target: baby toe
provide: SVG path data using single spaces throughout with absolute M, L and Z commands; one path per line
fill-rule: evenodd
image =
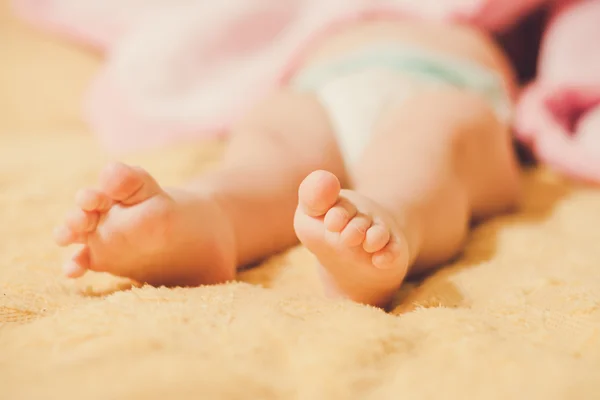
M 77 278 L 83 276 L 87 271 L 89 267 L 90 259 L 89 252 L 89 248 L 86 246 L 80 250 L 74 255 L 72 259 L 67 262 L 63 267 L 63 271 L 66 276 L 70 278 Z
M 361 245 L 365 238 L 367 230 L 369 229 L 372 223 L 372 219 L 368 216 L 363 214 L 359 214 L 349 221 L 345 228 L 343 230 L 340 235 L 340 242 L 344 245 L 350 247 L 355 247 Z
M 66 220 L 66 226 L 74 232 L 89 232 L 93 231 L 96 227 L 99 217 L 98 213 L 92 212 L 87 212 L 83 210 L 79 209 L 75 209 L 68 213 Z
M 341 188 L 338 178 L 332 173 L 325 171 L 315 171 L 306 177 L 300 185 L 299 190 L 299 205 L 304 213 L 312 217 L 320 217 L 326 214 L 329 209 L 336 204 Z
M 100 185 L 102 192 L 113 200 L 130 205 L 144 201 L 161 192 L 160 186 L 148 172 L 141 168 L 135 167 L 120 163 L 113 163 L 104 168 L 100 176 Z
M 62 246 L 67 246 L 71 244 L 78 243 L 85 243 L 86 239 L 86 234 L 84 233 L 74 232 L 66 226 L 61 226 L 56 228 L 53 233 L 54 239 L 57 245 Z
M 390 241 L 384 248 L 374 253 L 372 257 L 372 262 L 375 267 L 382 269 L 386 269 L 393 268 L 397 259 L 400 255 L 401 248 L 399 244 L 394 241 Z
M 94 211 L 101 212 L 105 212 L 109 210 L 112 205 L 112 201 L 109 197 L 102 193 L 98 191 L 90 189 L 83 189 L 76 193 L 75 204 L 83 210 L 90 212 Z
M 83 268 L 83 267 L 72 260 L 67 261 L 63 266 L 63 274 L 69 278 L 78 278 L 84 275 L 87 271 L 87 269 Z
M 390 233 L 388 229 L 384 226 L 379 224 L 375 224 L 367 230 L 363 244 L 363 248 L 366 252 L 370 253 L 374 253 L 384 248 L 388 243 L 390 239 Z
M 340 232 L 344 229 L 351 219 L 355 217 L 357 213 L 357 209 L 351 202 L 347 200 L 342 198 L 336 205 L 329 210 L 325 216 L 324 221 L 324 225 L 327 230 L 331 232 Z

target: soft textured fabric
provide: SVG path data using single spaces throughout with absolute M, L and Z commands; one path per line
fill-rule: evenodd
M 512 24 L 521 16 L 546 0 L 431 0 L 425 1 L 403 0 L 263 0 L 245 1 L 155 0 L 147 2 L 139 0 L 14 0 L 16 7 L 25 18 L 108 51 L 107 64 L 94 83 L 87 102 L 87 117 L 102 143 L 113 151 L 120 152 L 155 146 L 179 140 L 210 137 L 225 133 L 229 125 L 269 90 L 278 85 L 300 51 L 319 33 L 337 23 L 359 18 L 403 15 L 433 20 L 452 20 L 472 23 L 491 30 L 501 30 Z
M 543 40 L 536 80 L 527 88 L 522 96 L 517 110 L 516 129 L 519 138 L 529 144 L 539 159 L 567 175 L 600 184 L 600 1 L 594 0 L 588 1 L 565 1 L 557 3 Z
M 6 18 L 5 4 L 0 2 L 0 46 L 3 50 L 0 75 L 0 209 L 0 398 L 13 400 L 248 399 L 490 399 L 566 400 L 597 399 L 600 387 L 600 191 L 569 185 L 546 172 L 536 171 L 526 175 L 524 203 L 520 212 L 494 219 L 476 228 L 462 257 L 424 280 L 407 283 L 399 292 L 390 313 L 346 302 L 331 302 L 321 299 L 312 257 L 299 247 L 240 274 L 238 283 L 188 289 L 132 288 L 128 282 L 93 273 L 78 281 L 69 281 L 60 276 L 60 264 L 66 254 L 51 243 L 51 229 L 61 221 L 79 186 L 96 183 L 98 171 L 106 160 L 77 117 L 81 92 L 97 65 L 94 58 L 16 25 Z M 180 146 L 132 156 L 125 160 L 147 167 L 162 183 L 182 183 L 218 161 L 221 145 Z
M 397 107 L 409 97 L 420 90 L 451 86 L 474 93 L 484 99 L 494 111 L 499 119 L 508 124 L 512 123 L 512 101 L 501 77 L 486 67 L 470 61 L 437 53 L 398 43 L 380 42 L 354 51 L 331 60 L 314 65 L 298 72 L 289 83 L 294 90 L 314 92 L 326 110 L 337 137 L 337 141 L 347 166 L 350 167 L 359 159 L 373 132 L 376 122 L 388 107 Z

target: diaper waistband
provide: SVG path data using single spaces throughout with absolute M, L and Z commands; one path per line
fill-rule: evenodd
M 317 90 L 328 82 L 338 77 L 369 68 L 377 67 L 391 69 L 425 82 L 449 85 L 478 93 L 488 100 L 500 118 L 509 120 L 512 113 L 512 105 L 501 77 L 492 70 L 471 61 L 395 42 L 393 43 L 381 43 L 358 49 L 335 59 L 300 70 L 291 80 L 292 87 L 302 90 Z

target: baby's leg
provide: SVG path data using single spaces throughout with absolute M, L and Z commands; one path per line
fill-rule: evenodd
M 118 164 L 107 167 L 102 173 L 98 188 L 82 190 L 77 197 L 77 207 L 69 216 L 65 224 L 57 229 L 56 240 L 61 245 L 79 243 L 84 246 L 66 265 L 66 273 L 75 278 L 87 270 L 102 271 L 153 284 L 179 285 L 222 282 L 234 278 L 236 266 L 251 263 L 294 244 L 297 239 L 293 230 L 293 217 L 297 202 L 297 186 L 310 171 L 321 168 L 329 169 L 343 176 L 342 161 L 324 111 L 314 97 L 280 92 L 260 106 L 236 128 L 223 162 L 218 169 L 200 177 L 187 188 L 162 189 L 149 174 L 139 168 Z
M 319 259 L 326 282 L 333 295 L 348 297 L 356 301 L 383 306 L 400 285 L 406 275 L 447 261 L 459 252 L 467 233 L 470 219 L 488 216 L 510 208 L 518 199 L 518 168 L 512 152 L 507 128 L 501 125 L 485 102 L 469 94 L 449 89 L 417 95 L 383 117 L 374 133 L 372 142 L 354 171 L 355 190 L 341 190 L 335 175 L 321 171 L 310 175 L 300 186 L 300 201 L 295 220 L 296 231 L 301 240 Z

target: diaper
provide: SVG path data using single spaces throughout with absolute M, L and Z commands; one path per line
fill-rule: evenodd
M 375 123 L 387 107 L 396 106 L 418 91 L 427 88 L 450 86 L 474 92 L 482 96 L 490 105 L 500 120 L 509 124 L 512 114 L 512 104 L 500 76 L 492 71 L 473 62 L 396 43 L 384 44 L 361 49 L 325 63 L 313 66 L 300 71 L 291 79 L 290 86 L 296 90 L 314 92 L 327 111 L 338 141 L 339 146 L 345 161 L 349 165 L 353 164 L 361 155 L 370 138 Z

